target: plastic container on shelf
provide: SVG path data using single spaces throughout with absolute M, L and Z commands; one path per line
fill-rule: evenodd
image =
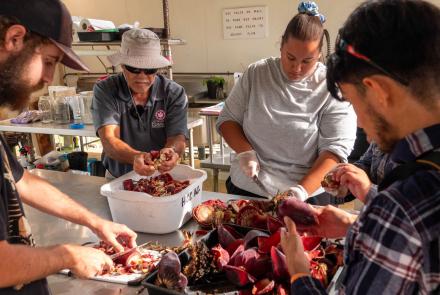
M 48 86 L 48 90 L 49 96 L 50 96 L 54 99 L 59 96 L 63 96 L 63 97 L 76 94 L 76 89 L 75 87 L 71 87 L 58 85 L 53 85 L 55 86 Z
M 155 33 L 160 39 L 164 39 L 166 36 L 166 30 L 163 28 L 156 28 L 150 27 L 146 27 L 143 29 L 147 29 Z M 127 31 L 131 29 L 132 28 L 119 28 L 116 40 L 122 40 L 122 35 Z
M 72 95 L 74 96 L 70 96 L 66 97 L 66 101 L 67 101 L 72 111 L 73 121 L 74 122 L 68 126 L 72 129 L 80 129 L 84 128 L 83 118 L 82 117 L 84 112 L 84 108 L 83 97 L 80 95 Z
M 82 97 L 81 95 L 75 95 L 71 96 L 67 96 L 66 99 L 72 111 L 74 123 L 82 123 L 82 115 L 84 111 L 84 106 L 83 102 Z
M 179 164 L 174 169 L 169 172 L 174 179 L 179 180 L 190 180 L 190 185 L 180 192 L 174 195 L 162 197 L 155 197 L 145 193 L 129 191 L 123 190 L 123 181 L 127 179 L 132 179 L 137 180 L 143 177 L 132 171 L 106 184 L 101 187 L 101 194 L 107 197 L 113 221 L 125 224 L 133 230 L 146 233 L 163 234 L 172 232 L 178 229 L 188 221 L 191 217 L 193 208 L 202 202 L 202 185 L 207 176 L 206 172 L 198 169 L 194 169 L 189 166 Z M 152 176 L 157 176 L 157 172 Z
M 78 32 L 78 37 L 80 41 L 85 42 L 108 42 L 116 40 L 119 34 L 117 31 L 113 30 L 101 30 L 103 31 L 83 32 Z
M 82 96 L 83 105 L 82 112 L 81 116 L 84 124 L 93 124 L 93 119 L 91 111 L 92 102 L 93 98 L 93 91 L 82 91 L 84 92 L 80 92 L 81 98 Z

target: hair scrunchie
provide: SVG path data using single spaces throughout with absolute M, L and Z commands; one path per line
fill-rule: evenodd
M 299 13 L 303 13 L 312 16 L 317 16 L 320 18 L 321 22 L 322 23 L 323 23 L 327 20 L 326 19 L 324 15 L 319 13 L 319 9 L 317 4 L 315 2 L 311 1 L 302 1 L 298 6 L 298 11 Z

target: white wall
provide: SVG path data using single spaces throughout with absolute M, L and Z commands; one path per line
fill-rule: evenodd
M 297 11 L 298 0 L 169 0 L 171 36 L 188 41 L 186 45 L 173 47 L 174 70 L 178 72 L 227 72 L 242 71 L 251 63 L 261 58 L 278 55 L 281 36 L 288 22 Z M 123 23 L 132 23 L 136 20 L 140 21 L 142 27 L 162 27 L 162 0 L 63 0 L 73 15 L 94 18 L 108 19 L 114 21 L 117 25 Z M 269 33 L 267 38 L 261 39 L 223 40 L 222 28 L 222 12 L 223 8 L 254 6 L 267 5 L 269 15 Z M 351 11 L 362 1 L 358 0 L 317 0 L 320 10 L 327 18 L 326 27 L 331 33 L 332 46 L 338 29 Z M 99 66 L 94 58 L 86 58 L 87 63 L 94 63 L 93 68 L 99 71 Z M 435 4 L 440 6 L 440 0 L 431 0 Z

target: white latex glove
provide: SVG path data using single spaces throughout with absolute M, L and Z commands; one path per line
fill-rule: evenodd
M 295 185 L 297 186 L 290 187 L 288 191 L 288 194 L 293 197 L 295 197 L 300 200 L 303 201 L 305 201 L 309 196 L 307 192 L 304 188 L 304 187 L 300 185 Z
M 255 150 L 249 150 L 251 151 L 247 151 L 237 154 L 237 158 L 239 162 L 240 168 L 244 174 L 251 178 L 257 175 L 260 169 L 260 167 Z

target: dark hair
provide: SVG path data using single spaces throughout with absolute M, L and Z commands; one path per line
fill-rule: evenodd
M 350 15 L 340 31 L 336 43 L 335 52 L 330 57 L 327 64 L 327 81 L 328 89 L 334 97 L 340 99 L 338 83 L 353 83 L 361 93 L 365 90 L 362 84 L 363 78 L 376 74 L 386 75 L 406 85 L 411 93 L 421 101 L 429 105 L 434 102 L 433 98 L 440 90 L 440 21 L 440 9 L 426 1 L 410 0 L 378 0 L 364 2 Z M 347 44 L 351 45 L 358 55 L 347 52 Z M 369 62 L 364 59 L 369 58 Z
M 48 44 L 52 42 L 47 38 L 39 35 L 28 30 L 27 30 L 25 38 L 24 37 L 24 42 L 26 42 L 26 47 L 31 47 L 31 49 L 34 49 L 43 44 Z M 7 30 L 12 26 L 17 24 L 21 24 L 20 21 L 15 18 L 15 17 L 0 15 L 0 46 L 3 46 Z
M 301 41 L 311 41 L 320 40 L 320 51 L 322 51 L 322 48 L 324 36 L 326 37 L 327 48 L 327 52 L 326 56 L 328 56 L 330 51 L 330 44 L 328 31 L 324 29 L 322 22 L 319 16 L 315 16 L 304 13 L 297 13 L 289 22 L 282 37 L 282 45 L 286 43 L 289 37 L 293 37 Z

